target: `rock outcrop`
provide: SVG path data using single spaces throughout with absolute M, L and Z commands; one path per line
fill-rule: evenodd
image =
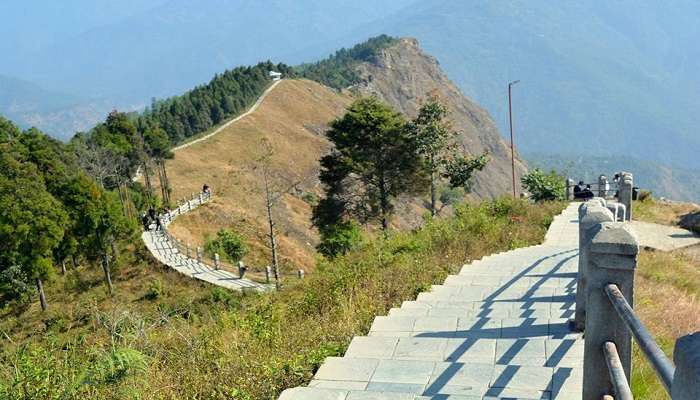
M 422 101 L 432 95 L 436 96 L 447 105 L 454 128 L 460 133 L 460 139 L 467 152 L 472 155 L 479 155 L 485 151 L 490 154 L 490 160 L 485 169 L 475 176 L 472 192 L 479 199 L 490 198 L 512 192 L 512 181 L 510 147 L 503 139 L 488 112 L 465 96 L 445 74 L 441 69 L 437 60 L 423 52 L 416 39 L 405 38 L 383 51 L 373 62 L 360 64 L 358 68 L 364 82 L 351 89 L 359 94 L 376 96 L 410 117 L 414 117 Z M 516 186 L 520 187 L 520 177 L 526 170 L 526 164 L 516 155 Z

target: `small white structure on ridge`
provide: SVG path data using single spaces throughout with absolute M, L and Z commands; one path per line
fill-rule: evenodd
M 281 80 L 282 76 L 282 73 L 274 71 L 269 71 L 269 75 L 272 79 L 273 81 L 277 81 Z

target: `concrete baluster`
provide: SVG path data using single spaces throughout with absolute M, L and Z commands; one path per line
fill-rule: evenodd
M 605 395 L 613 393 L 613 387 L 610 378 L 603 350 L 606 342 L 613 342 L 616 346 L 628 383 L 631 376 L 631 333 L 624 321 L 619 317 L 603 288 L 609 284 L 616 284 L 628 303 L 633 306 L 634 277 L 639 249 L 638 239 L 628 224 L 607 222 L 594 226 L 588 254 L 588 280 L 587 287 L 584 356 L 583 400 L 599 400 Z
M 619 183 L 619 202 L 625 206 L 626 213 L 625 214 L 625 220 L 630 221 L 632 217 L 632 203 L 633 181 L 633 175 L 628 172 L 622 172 L 621 177 Z
M 220 268 L 220 257 L 218 253 L 215 253 L 214 256 L 214 265 L 216 270 L 219 270 Z
M 575 184 L 573 180 L 569 178 L 567 178 L 566 183 L 566 196 L 567 200 L 571 201 L 574 200 L 574 194 L 573 189 Z
M 196 249 L 196 253 L 197 261 L 201 263 L 202 261 L 203 256 L 202 255 L 202 249 L 201 247 L 197 247 Z
M 586 296 L 585 291 L 587 283 L 588 265 L 587 263 L 589 247 L 592 237 L 595 232 L 592 228 L 597 225 L 604 222 L 614 222 L 614 217 L 608 209 L 601 206 L 599 201 L 595 200 L 590 200 L 579 206 L 579 259 L 577 279 L 576 304 L 574 322 L 574 328 L 578 331 L 583 331 L 585 327 L 586 311 Z
M 676 342 L 673 355 L 674 355 L 675 370 L 672 387 L 672 400 L 695 400 L 700 399 L 700 331 L 680 338 Z
M 186 255 L 189 259 L 191 255 L 191 250 L 190 250 L 191 248 L 190 243 L 187 243 L 186 246 Z
M 598 186 L 599 184 L 598 192 L 598 196 L 603 198 L 606 199 L 608 198 L 607 188 L 609 187 L 608 178 L 604 175 L 600 175 L 598 179 Z
M 266 266 L 265 272 L 266 278 L 266 283 L 271 283 L 272 269 L 270 266 Z
M 304 279 L 305 275 L 305 271 L 300 269 L 299 271 L 298 269 L 298 278 L 300 279 Z

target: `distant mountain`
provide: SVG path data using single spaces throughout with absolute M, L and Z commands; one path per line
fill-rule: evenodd
M 0 114 L 14 121 L 24 128 L 34 126 L 54 136 L 64 140 L 69 138 L 77 131 L 88 129 L 101 120 L 108 109 L 102 101 L 89 101 L 75 95 L 47 90 L 30 82 L 6 76 L 0 75 Z
M 307 0 L 303 2 L 292 0 L 209 0 L 203 1 L 171 0 L 111 24 L 92 28 L 68 39 L 59 41 L 29 56 L 19 65 L 24 77 L 43 86 L 93 97 L 108 97 L 124 103 L 140 102 L 153 96 L 164 97 L 177 94 L 227 68 L 251 64 L 268 59 L 300 62 L 321 55 L 310 50 L 304 56 L 299 50 L 305 48 L 313 48 L 333 37 L 343 36 L 360 24 L 374 19 L 406 4 L 407 0 L 385 0 L 380 3 L 372 0 Z
M 436 0 L 407 7 L 394 15 L 361 27 L 348 41 L 356 40 L 357 36 L 378 33 L 416 37 L 427 51 L 436 56 L 449 76 L 470 96 L 489 110 L 503 131 L 507 132 L 507 82 L 518 79 L 522 81 L 514 89 L 514 113 L 517 144 L 525 152 L 566 153 L 584 153 L 593 156 L 633 157 L 653 160 L 677 167 L 700 168 L 700 136 L 696 128 L 700 123 L 700 81 L 697 72 L 700 68 L 700 8 L 695 0 L 664 2 L 623 0 L 617 1 L 554 2 L 541 0 Z
M 620 171 L 629 171 L 634 173 L 634 185 L 643 190 L 651 190 L 656 197 L 665 197 L 672 200 L 698 202 L 700 198 L 700 170 L 696 170 L 684 168 L 671 168 L 656 162 L 634 158 L 625 158 L 578 155 L 557 155 L 535 153 L 525 155 L 531 167 L 537 167 L 545 169 L 554 169 L 570 177 L 576 181 L 596 182 L 600 174 L 611 176 Z
M 428 53 L 437 57 L 448 76 L 471 98 L 486 107 L 502 131 L 507 132 L 506 82 L 521 79 L 514 92 L 516 145 L 524 151 L 644 159 L 679 168 L 700 169 L 700 138 L 696 127 L 700 125 L 700 45 L 700 9 L 696 0 L 679 0 L 671 2 L 620 0 L 615 1 L 557 2 L 542 0 L 390 0 L 378 2 L 373 0 L 272 0 L 263 2 L 252 0 L 150 0 L 142 3 L 132 0 L 100 1 L 91 6 L 87 0 L 71 0 L 39 10 L 35 21 L 32 13 L 10 15 L 0 32 L 21 32 L 10 38 L 33 38 L 31 30 L 42 31 L 40 48 L 4 59 L 0 70 L 52 90 L 74 93 L 85 98 L 107 98 L 109 105 L 131 108 L 149 103 L 150 98 L 175 95 L 230 67 L 254 63 L 268 58 L 291 64 L 316 60 L 341 46 L 348 46 L 380 33 L 416 37 Z M 68 29 L 69 23 L 55 22 L 58 8 L 76 28 Z M 80 23 L 80 9 L 85 8 L 91 24 Z M 99 8 L 109 3 L 112 11 L 100 15 Z

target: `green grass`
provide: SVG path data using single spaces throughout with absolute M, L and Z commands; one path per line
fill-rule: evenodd
M 283 389 L 306 384 L 327 356 L 342 355 L 352 336 L 366 333 L 374 317 L 438 283 L 466 262 L 496 252 L 541 242 L 553 217 L 563 209 L 563 203 L 533 204 L 503 198 L 493 203 L 459 206 L 453 218 L 430 221 L 417 232 L 391 233 L 388 238 L 374 237 L 357 250 L 333 261 L 320 260 L 317 270 L 302 281 L 291 279 L 279 293 L 242 295 L 197 284 L 142 262 L 131 268 L 123 267 L 117 275 L 115 298 L 108 298 L 99 282 L 98 271 L 81 271 L 90 283 L 87 288 L 58 291 L 57 286 L 64 284 L 60 279 L 49 284 L 52 313 L 42 314 L 36 308 L 5 310 L 0 328 L 7 337 L 0 352 L 0 398 L 25 399 L 171 399 L 275 399 Z

